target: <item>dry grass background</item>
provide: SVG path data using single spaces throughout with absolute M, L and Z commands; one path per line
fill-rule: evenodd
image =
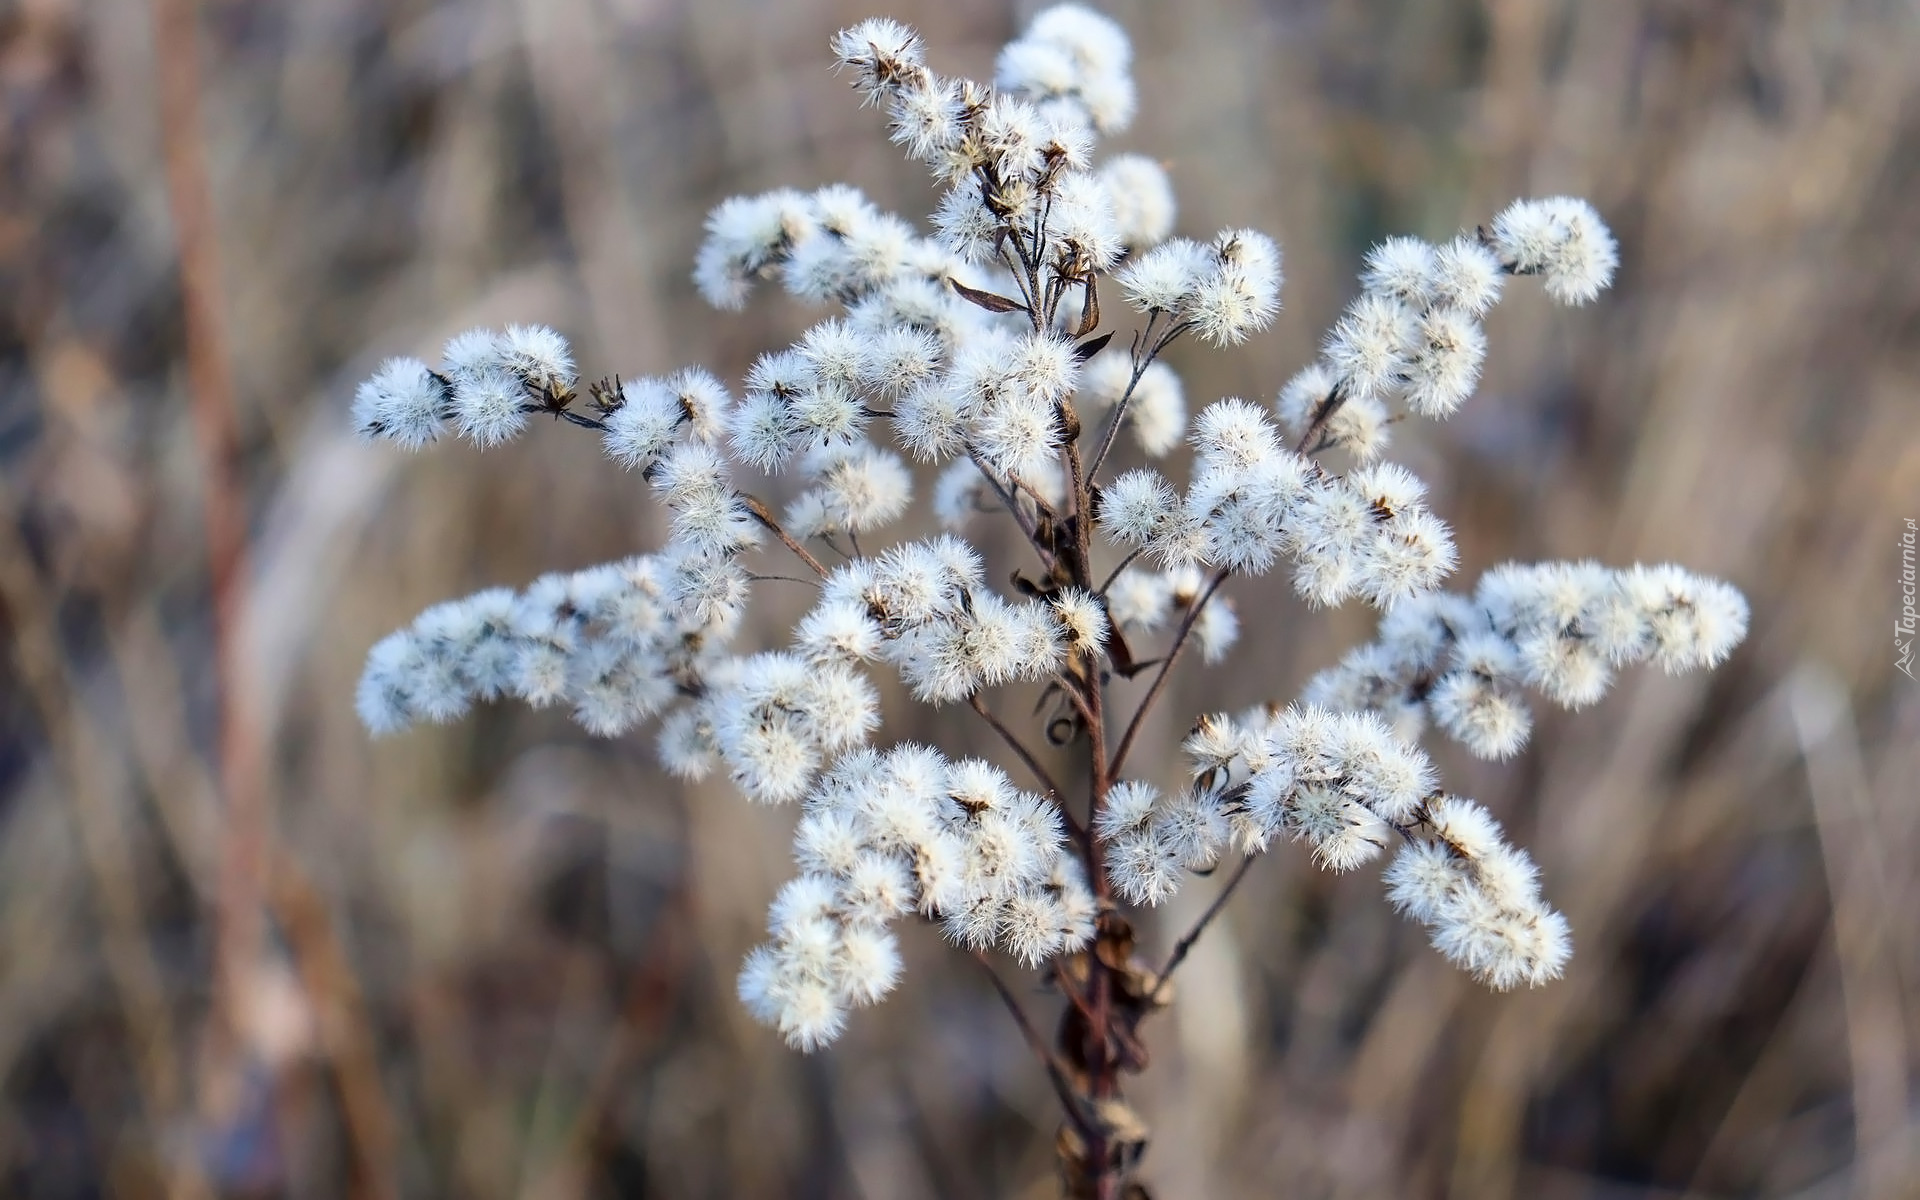
M 556 427 L 484 456 L 454 445 L 414 459 L 352 441 L 344 419 L 352 386 L 384 352 L 424 352 L 467 323 L 545 320 L 573 337 L 589 370 L 645 373 L 699 360 L 730 376 L 807 319 L 784 300 L 720 318 L 696 302 L 686 276 L 705 207 L 739 190 L 847 179 L 911 216 L 931 195 L 825 66 L 825 38 L 872 2 L 759 5 L 747 0 L 202 0 L 198 117 L 173 142 L 204 150 L 212 214 L 214 344 L 190 365 L 154 43 L 168 0 L 12 0 L 0 6 L 0 678 L 0 1192 L 10 1196 L 959 1197 L 1048 1195 L 1053 1101 L 975 968 L 919 930 L 903 990 L 823 1056 L 792 1056 L 736 1009 L 731 977 L 786 869 L 787 815 L 661 779 L 642 740 L 595 744 L 558 716 L 505 709 L 372 745 L 351 716 L 350 692 L 367 645 L 435 599 L 631 552 L 660 533 L 643 495 L 583 437 Z M 1444 235 L 1522 193 L 1584 192 L 1613 220 L 1626 256 L 1615 292 L 1572 313 L 1521 287 L 1496 315 L 1487 386 L 1454 423 L 1403 432 L 1397 452 L 1432 483 L 1472 571 L 1509 556 L 1676 560 L 1739 583 L 1755 604 L 1751 640 L 1710 677 L 1631 676 L 1595 711 L 1545 719 L 1525 756 L 1497 770 L 1442 752 L 1450 783 L 1489 802 L 1536 852 L 1578 941 L 1570 977 L 1536 993 L 1491 997 L 1459 978 L 1384 908 L 1372 871 L 1332 880 L 1285 851 L 1265 861 L 1185 970 L 1179 1005 L 1152 1028 L 1150 1177 L 1161 1197 L 1920 1197 L 1920 689 L 1891 669 L 1901 523 L 1920 514 L 1920 16 L 1902 0 L 1137 0 L 1109 5 L 1135 36 L 1145 111 L 1123 144 L 1169 162 L 1189 234 L 1246 222 L 1278 234 L 1290 260 L 1285 312 L 1275 330 L 1235 353 L 1174 352 L 1192 398 L 1272 395 L 1345 300 L 1364 245 L 1389 230 Z M 1309 613 L 1270 581 L 1231 588 L 1251 635 L 1229 669 L 1183 668 L 1154 740 L 1169 747 L 1193 712 L 1287 696 L 1367 630 L 1360 612 Z M 939 68 L 983 75 L 1025 6 L 903 0 L 879 7 L 924 28 Z M 204 529 L 227 499 L 247 517 L 244 609 L 216 621 Z M 210 363 L 231 373 L 238 476 L 227 486 L 192 416 Z M 220 781 L 263 803 L 265 836 L 233 858 Z M 1204 883 L 1146 926 L 1164 944 L 1208 898 Z M 223 961 L 218 946 L 263 911 L 266 951 Z M 945 718 L 909 729 L 959 748 L 986 744 Z M 221 755 L 221 641 L 238 705 Z

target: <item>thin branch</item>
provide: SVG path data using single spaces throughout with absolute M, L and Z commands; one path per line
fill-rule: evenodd
M 968 696 L 968 705 L 989 724 L 1005 743 L 1022 761 L 1032 775 L 1055 800 L 1063 818 L 1076 838 L 1084 841 L 1087 835 L 1085 830 L 1065 806 L 1065 793 L 1021 739 L 991 712 L 978 694 Z
M 1037 260 L 1041 249 L 1040 232 L 1036 229 L 1033 236 L 1034 246 L 1031 254 L 1021 241 L 1018 230 L 1008 226 L 1008 232 L 1021 268 L 1014 271 L 1016 280 L 1028 302 L 1028 313 L 1032 327 L 1037 332 L 1045 328 L 1045 322 L 1039 307 L 1040 285 Z M 1004 257 L 1005 246 L 1003 242 L 1002 253 Z
M 1114 756 L 1108 769 L 1111 777 L 1119 773 L 1152 705 L 1156 702 L 1193 628 L 1207 604 L 1230 573 L 1225 567 L 1213 575 L 1205 589 L 1190 608 L 1165 656 L 1148 692 L 1136 710 L 1114 752 Z
M 1102 433 L 1099 446 L 1092 460 L 1092 471 L 1096 474 L 1109 455 L 1117 439 L 1118 434 L 1139 382 L 1152 360 L 1151 351 L 1147 357 L 1136 358 L 1127 387 L 1109 415 Z
M 1080 1016 L 1091 1025 L 1095 1019 L 1091 1003 L 1087 995 L 1077 988 L 1062 966 L 1064 959 L 1056 958 L 1050 965 L 1049 973 L 1056 987 Z
M 1020 246 L 1016 232 L 1008 240 L 1012 242 L 1020 260 L 1018 265 L 1009 257 L 1005 241 L 1001 246 L 1000 257 L 1012 274 L 1025 302 L 1027 312 L 1031 320 L 1037 320 L 1035 307 L 1037 302 L 1028 285 L 1029 272 L 1025 270 L 1026 254 Z
M 969 456 L 1014 520 L 1046 569 L 1050 572 L 1054 569 L 1056 558 L 1039 539 L 1037 526 L 1029 520 L 1019 505 L 1017 496 L 1004 487 L 994 473 L 975 451 L 969 448 Z
M 1068 1118 L 1079 1133 L 1091 1143 L 1097 1138 L 1097 1125 L 1092 1116 L 1085 1111 L 1081 1097 L 1074 1091 L 1068 1071 L 1040 1037 L 1014 995 L 994 968 L 984 952 L 976 951 L 974 953 L 1034 1054 L 1040 1059 Z
M 1187 322 L 1177 321 L 1170 324 L 1157 340 L 1153 341 L 1145 356 L 1137 359 L 1127 388 L 1109 416 L 1101 438 L 1100 447 L 1092 459 L 1088 475 L 1089 480 L 1095 478 L 1114 446 L 1121 426 L 1138 384 L 1148 367 L 1167 346 L 1189 327 Z M 1157 311 L 1149 314 L 1148 327 L 1140 340 L 1144 342 L 1152 338 L 1152 328 L 1159 315 Z
M 1176 943 L 1166 963 L 1157 973 L 1147 993 L 1155 1002 L 1159 1001 L 1161 990 L 1173 972 L 1184 960 L 1192 948 L 1218 914 L 1222 911 L 1234 891 L 1249 872 L 1255 860 L 1254 856 L 1248 854 L 1197 921 Z
M 755 519 L 772 533 L 807 566 L 823 579 L 829 575 L 829 571 L 781 526 L 765 503 L 756 497 L 746 493 L 735 493 Z
M 1029 771 L 1048 792 L 1057 797 L 1063 797 L 1064 793 L 1044 767 L 1018 737 L 989 710 L 979 695 L 975 693 L 968 697 L 969 706 L 985 720 L 1026 765 Z
M 1023 490 L 1031 497 L 1039 515 L 1050 522 L 1058 519 L 1057 512 L 1036 487 L 1012 472 L 1007 472 L 1007 479 L 1016 495 Z
M 1089 694 L 1083 690 L 1083 682 L 1067 672 L 1056 672 L 1052 677 L 1053 681 L 1059 685 L 1061 692 L 1067 696 L 1084 724 L 1090 728 L 1095 720 L 1095 714 L 1089 703 Z
M 1315 440 L 1325 429 L 1331 418 L 1345 402 L 1344 379 L 1334 386 L 1320 406 L 1295 446 L 1295 453 L 1303 455 L 1316 453 L 1325 448 L 1325 444 L 1314 446 Z
M 747 578 L 753 582 L 764 582 L 768 581 L 797 583 L 816 588 L 819 584 L 819 580 L 792 576 L 778 575 L 767 575 L 752 573 L 748 573 Z
M 1147 548 L 1143 545 L 1132 550 L 1114 568 L 1098 590 L 1096 594 L 1104 596 L 1117 580 L 1118 576 L 1144 553 Z

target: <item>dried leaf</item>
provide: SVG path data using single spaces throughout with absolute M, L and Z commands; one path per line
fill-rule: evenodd
M 1099 325 L 1100 312 L 1094 275 L 1088 275 L 1084 283 L 1084 301 L 1080 323 L 1072 336 L 1078 338 L 1087 336 Z
M 1079 362 L 1084 363 L 1103 350 L 1113 337 L 1113 332 L 1109 332 L 1091 340 L 1082 343 L 1074 348 L 1074 355 Z
M 949 280 L 950 286 L 963 298 L 989 311 L 1000 313 L 1015 311 L 1026 312 L 1026 306 L 1020 302 L 998 294 L 970 287 L 956 280 Z

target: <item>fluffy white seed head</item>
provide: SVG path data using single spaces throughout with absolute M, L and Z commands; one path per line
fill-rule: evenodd
M 1591 301 L 1609 286 L 1618 264 L 1618 249 L 1612 234 L 1590 204 L 1575 197 L 1560 196 L 1516 201 L 1494 220 L 1490 234 L 1493 248 L 1513 273 L 1540 275 L 1550 296 L 1564 304 L 1581 304 Z
M 888 108 L 890 138 L 913 158 L 936 167 L 944 163 L 958 150 L 965 135 L 966 100 L 960 81 L 941 79 L 928 72 L 912 72 L 905 77 L 894 93 Z
M 810 454 L 806 473 L 820 482 L 789 509 L 792 516 L 790 531 L 801 538 L 841 532 L 862 533 L 885 525 L 901 517 L 911 500 L 912 477 L 904 463 L 894 454 L 865 443 L 830 445 Z
M 1230 398 L 1208 405 L 1200 414 L 1191 439 L 1203 464 L 1244 472 L 1274 460 L 1280 453 L 1279 439 L 1272 425 L 1257 406 L 1238 398 Z
M 1505 278 L 1505 272 L 1498 257 L 1477 237 L 1463 234 L 1448 242 L 1434 253 L 1430 278 L 1432 299 L 1436 305 L 1453 308 L 1475 316 L 1484 315 L 1498 301 Z
M 685 415 L 673 390 L 657 379 L 641 378 L 622 382 L 621 405 L 604 419 L 603 446 L 610 457 L 629 469 L 649 467 L 673 445 Z
M 1362 286 L 1368 291 L 1419 310 L 1427 307 L 1435 294 L 1436 256 L 1435 248 L 1419 238 L 1399 236 L 1387 239 L 1368 252 L 1361 278 Z
M 1295 374 L 1282 388 L 1275 399 L 1276 413 L 1287 428 L 1297 434 L 1304 433 L 1332 396 L 1340 380 L 1339 376 L 1327 363 L 1317 362 Z
M 702 368 L 690 367 L 675 371 L 662 382 L 665 390 L 672 395 L 683 416 L 688 436 L 709 443 L 717 442 L 727 430 L 733 401 L 726 387 L 714 375 Z
M 829 982 L 803 977 L 791 981 L 781 988 L 776 1026 L 792 1048 L 807 1052 L 821 1048 L 836 1039 L 844 1029 L 846 1014 L 837 989 Z M 751 1009 L 755 1005 L 746 995 L 746 983 L 743 977 L 741 994 Z
M 924 67 L 924 44 L 913 30 L 900 22 L 884 18 L 872 18 L 840 31 L 829 42 L 839 66 L 851 72 L 854 86 L 869 100 L 896 91 L 905 80 L 919 76 Z
M 1037 13 L 1026 32 L 1025 39 L 1059 48 L 1070 56 L 1081 70 L 1097 74 L 1126 72 L 1131 66 L 1131 46 L 1124 29 L 1111 19 L 1084 5 L 1068 3 L 1051 6 Z
M 1365 553 L 1357 558 L 1353 588 L 1377 608 L 1390 609 L 1400 601 L 1433 590 L 1450 574 L 1458 560 L 1450 529 L 1427 509 L 1415 507 L 1396 513 L 1377 534 Z
M 1084 277 L 1088 272 L 1108 270 L 1120 257 L 1126 246 L 1118 225 L 1111 194 L 1101 178 L 1084 171 L 1072 171 L 1058 177 L 1053 186 L 1046 218 L 1055 270 L 1067 278 Z
M 1075 390 L 1079 375 L 1079 365 L 1072 344 L 1064 338 L 1041 334 L 1023 335 L 1013 344 L 1011 361 L 1015 377 L 1034 397 L 1050 403 L 1061 399 Z
M 1069 646 L 1075 650 L 1088 651 L 1097 650 L 1106 643 L 1109 632 L 1109 622 L 1104 606 L 1096 596 L 1077 588 L 1067 588 L 1056 594 L 1050 602 L 1061 630 Z
M 1390 394 L 1397 386 L 1419 341 L 1418 314 L 1401 301 L 1370 291 L 1357 298 L 1329 334 L 1323 349 L 1327 362 L 1350 394 L 1363 397 L 1376 397 Z
M 1171 239 L 1136 257 L 1120 270 L 1116 278 L 1129 302 L 1140 312 L 1180 312 L 1212 272 L 1213 258 L 1207 247 L 1183 238 Z
M 974 429 L 973 444 L 978 453 L 998 472 L 1022 477 L 1043 471 L 1059 446 L 1060 430 L 1054 403 L 1023 388 L 1014 388 L 1000 394 L 979 413 Z
M 1184 870 L 1174 850 L 1158 838 L 1149 827 L 1120 833 L 1108 844 L 1105 861 L 1110 882 L 1123 899 L 1132 904 L 1154 906 L 1164 902 L 1176 893 L 1184 874 Z
M 1743 595 L 1721 581 L 1701 578 L 1671 564 L 1651 567 L 1638 566 L 1622 574 L 1618 586 L 1632 604 L 1643 613 L 1648 624 L 1651 654 L 1669 673 L 1718 664 L 1745 638 L 1750 613 Z
M 1404 844 L 1383 878 L 1388 900 L 1398 910 L 1411 919 L 1429 924 L 1435 919 L 1453 892 L 1471 882 L 1470 863 L 1454 855 L 1444 843 L 1420 840 Z
M 1523 747 L 1531 730 L 1531 713 L 1517 693 L 1481 675 L 1463 670 L 1442 675 L 1429 692 L 1425 701 L 1438 726 L 1478 757 L 1498 760 L 1510 757 Z
M 1548 628 L 1526 633 L 1516 643 L 1523 680 L 1564 707 L 1577 709 L 1598 702 L 1612 681 L 1612 669 L 1600 652 L 1588 641 Z
M 443 347 L 440 373 L 452 382 L 489 372 L 510 372 L 513 366 L 505 339 L 499 332 L 483 328 L 472 328 L 464 331 L 449 339 Z
M 800 875 L 783 886 L 769 907 L 769 932 L 777 938 L 785 938 L 799 930 L 835 916 L 839 888 L 834 878 L 828 875 L 807 873 Z
M 1310 843 L 1316 863 L 1326 869 L 1338 872 L 1351 869 L 1376 857 L 1386 844 L 1390 831 L 1376 814 L 1333 789 L 1314 786 L 1299 789 L 1288 812 L 1288 826 L 1294 838 Z
M 871 660 L 880 650 L 882 633 L 863 604 L 854 600 L 837 599 L 824 601 L 803 618 L 796 630 L 796 644 L 811 657 L 820 662 L 858 662 Z
M 446 388 L 421 361 L 411 358 L 390 358 L 355 391 L 352 414 L 355 429 L 364 439 L 385 438 L 413 451 L 437 439 L 443 428 L 442 414 L 449 402 Z
M 1122 629 L 1152 632 L 1166 623 L 1172 614 L 1172 589 L 1165 577 L 1158 573 L 1129 568 L 1121 573 L 1107 591 L 1108 611 L 1116 626 Z
M 1123 473 L 1101 492 L 1097 520 L 1106 536 L 1117 545 L 1145 545 L 1155 537 L 1176 512 L 1178 500 L 1173 488 L 1156 470 L 1140 468 Z
M 569 392 L 577 378 L 569 345 L 559 333 L 544 325 L 509 325 L 500 343 L 507 370 L 536 392 L 563 395 Z
M 1142 372 L 1127 412 L 1126 422 L 1132 426 L 1137 444 L 1150 457 L 1163 457 L 1180 443 L 1186 429 L 1187 411 L 1179 376 L 1163 362 L 1154 361 Z
M 1135 250 L 1145 249 L 1164 240 L 1172 230 L 1176 213 L 1176 204 L 1171 184 L 1165 171 L 1159 163 L 1142 155 L 1124 154 L 1110 157 L 1099 169 L 1099 177 L 1110 197 L 1116 234 L 1122 243 Z
M 817 228 L 806 195 L 791 189 L 781 189 L 754 196 L 737 196 L 724 201 L 710 213 L 706 221 L 707 236 L 697 253 L 693 278 L 703 297 L 716 308 L 733 311 L 743 307 L 754 283 L 773 274 L 790 257 L 793 247 L 813 236 Z
M 850 866 L 842 875 L 839 904 L 845 919 L 852 924 L 878 927 L 914 911 L 917 899 L 912 874 L 906 863 L 898 856 L 865 849 L 856 855 Z M 830 811 L 815 816 L 842 816 Z
M 1231 601 L 1216 594 L 1207 603 L 1196 620 L 1192 631 L 1201 651 L 1203 661 L 1210 665 L 1220 663 L 1239 638 L 1240 622 Z
M 1095 818 L 1094 833 L 1100 840 L 1111 841 L 1130 831 L 1139 830 L 1145 826 L 1161 799 L 1160 794 L 1151 784 L 1138 780 L 1123 780 L 1112 785 Z
M 934 377 L 942 365 L 943 353 L 938 339 L 927 331 L 903 326 L 893 326 L 866 340 L 861 366 L 861 381 L 883 400 L 891 402 Z
M 834 984 L 849 1004 L 863 1006 L 875 1004 L 894 989 L 903 970 L 896 938 L 885 929 L 864 925 L 854 925 L 841 930 L 838 956 L 835 963 Z
M 970 179 L 955 186 L 945 194 L 932 215 L 932 223 L 941 245 L 966 262 L 980 263 L 991 261 L 999 244 L 1003 225 L 1000 218 L 983 200 L 979 184 Z
M 1216 346 L 1237 345 L 1253 333 L 1265 328 L 1279 311 L 1282 280 L 1280 249 L 1270 237 L 1251 229 L 1222 230 L 1213 243 L 1211 269 L 1197 282 L 1185 312 L 1201 338 Z
M 995 88 L 1030 96 L 1048 116 L 1063 121 L 1082 123 L 1102 133 L 1123 131 L 1130 122 L 1137 104 L 1130 75 L 1131 51 L 1124 32 L 1110 19 L 1078 4 L 1063 4 L 1039 12 L 1025 34 L 1003 50 L 996 63 Z
M 1477 320 L 1464 310 L 1441 307 L 1428 310 L 1419 319 L 1410 359 L 1406 367 L 1406 395 L 1408 407 L 1424 416 L 1439 418 L 1450 415 L 1474 392 L 1486 354 L 1486 338 Z

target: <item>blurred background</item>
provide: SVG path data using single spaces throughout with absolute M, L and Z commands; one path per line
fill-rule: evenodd
M 0 931 L 0 1195 L 27 1197 L 1049 1197 L 1055 1102 L 975 964 L 912 928 L 904 986 L 826 1054 L 796 1056 L 737 1007 L 732 978 L 785 877 L 791 814 L 662 777 L 645 736 L 596 743 L 558 714 L 503 707 L 373 744 L 350 704 L 366 647 L 435 600 L 648 549 L 662 534 L 642 488 L 563 425 L 485 454 L 452 442 L 416 457 L 354 441 L 345 419 L 353 386 L 386 353 L 427 355 L 468 324 L 545 321 L 570 336 L 590 377 L 704 363 L 730 379 L 812 319 L 782 296 L 723 317 L 698 302 L 687 277 L 706 208 L 734 192 L 846 180 L 914 219 L 935 195 L 827 67 L 830 33 L 875 12 L 917 23 L 940 71 L 984 77 L 1029 4 L 730 0 L 0 0 Z M 1268 855 L 1182 972 L 1178 1003 L 1147 1026 L 1155 1064 L 1133 1091 L 1153 1134 L 1145 1176 L 1163 1197 L 1920 1197 L 1920 686 L 1894 670 L 1902 529 L 1920 505 L 1920 16 L 1907 0 L 1138 0 L 1104 5 L 1135 37 L 1141 118 L 1116 144 L 1167 162 L 1189 236 L 1246 223 L 1281 238 L 1289 275 L 1279 324 L 1237 351 L 1173 350 L 1191 402 L 1274 395 L 1348 298 L 1364 247 L 1389 231 L 1444 237 L 1525 194 L 1589 195 L 1622 241 L 1618 285 L 1591 309 L 1564 311 L 1524 284 L 1493 314 L 1487 383 L 1455 421 L 1401 429 L 1392 454 L 1424 476 L 1461 541 L 1463 580 L 1505 557 L 1677 561 L 1737 583 L 1754 602 L 1750 640 L 1711 675 L 1630 674 L 1591 712 L 1544 714 L 1527 753 L 1497 768 L 1436 746 L 1449 787 L 1487 802 L 1535 854 L 1578 947 L 1567 980 L 1530 994 L 1488 995 L 1447 966 L 1383 903 L 1375 870 L 1333 879 L 1287 848 Z M 1229 586 L 1248 633 L 1229 666 L 1180 669 L 1139 766 L 1170 785 L 1174 745 L 1195 713 L 1287 698 L 1372 628 L 1364 611 L 1308 612 L 1277 578 Z M 1149 948 L 1167 947 L 1219 886 L 1205 880 L 1141 924 Z M 901 709 L 895 733 L 990 753 L 980 728 Z M 767 584 L 761 646 L 802 599 Z M 1056 1001 L 1004 963 L 1036 1020 Z

